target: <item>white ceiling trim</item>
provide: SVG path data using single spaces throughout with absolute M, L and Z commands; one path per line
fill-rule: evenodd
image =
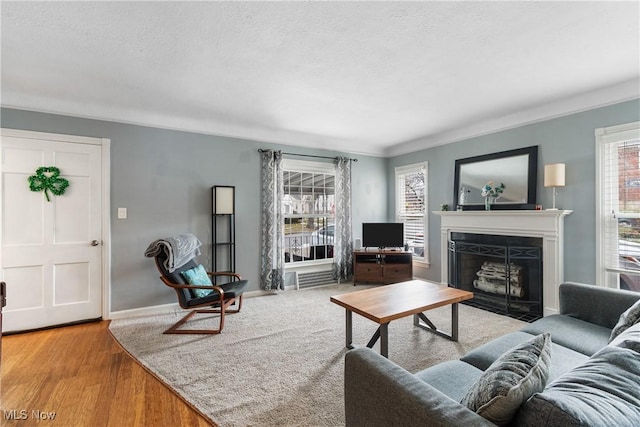
M 130 119 L 116 117 L 108 119 L 101 115 L 78 114 L 74 108 L 53 110 L 26 108 L 22 106 L 1 104 L 5 108 L 76 117 L 88 119 L 113 122 L 222 137 L 234 138 L 259 142 L 343 152 L 355 155 L 365 155 L 377 157 L 393 157 L 423 150 L 429 148 L 439 146 L 522 126 L 573 114 L 640 98 L 640 80 L 633 79 L 626 82 L 560 100 L 533 108 L 509 114 L 501 117 L 467 125 L 455 130 L 394 145 L 389 148 L 370 146 L 365 150 L 349 150 L 349 141 L 332 138 L 322 135 L 313 135 L 274 129 L 268 136 L 262 128 L 253 131 L 249 128 L 227 126 L 225 133 L 221 132 L 218 123 L 210 127 L 198 120 L 186 120 L 179 118 L 148 115 L 129 114 Z M 54 103 L 56 99 L 48 101 Z
M 313 148 L 342 152 L 357 155 L 367 155 L 379 157 L 385 157 L 384 147 L 371 146 L 364 150 L 351 150 L 347 148 L 354 142 L 324 135 L 315 135 L 285 130 L 273 129 L 268 131 L 263 128 L 254 129 L 249 126 L 220 125 L 217 121 L 212 125 L 199 120 L 189 120 L 184 118 L 132 112 L 123 116 L 122 112 L 117 114 L 97 111 L 93 114 L 86 114 L 78 112 L 73 106 L 49 109 L 32 107 L 33 103 L 27 102 L 23 105 L 16 105 L 0 102 L 3 108 L 66 116 L 155 128 L 252 141 L 260 143 L 273 143 L 287 146 Z M 56 105 L 58 100 L 50 99 L 43 103 L 50 105 Z M 43 104 L 39 99 L 36 104 Z
M 501 117 L 468 125 L 455 130 L 395 145 L 386 150 L 385 156 L 390 157 L 406 154 L 437 146 L 456 142 L 501 131 L 594 109 L 640 98 L 640 80 L 633 79 L 626 82 L 560 100 L 537 107 L 517 112 Z

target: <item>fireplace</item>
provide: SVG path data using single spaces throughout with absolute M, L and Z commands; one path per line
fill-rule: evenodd
M 464 303 L 527 321 L 533 321 L 543 316 L 542 280 L 542 239 L 534 237 L 509 236 L 451 232 L 448 244 L 448 285 L 474 293 L 474 298 Z
M 441 234 L 440 242 L 441 254 L 441 284 L 448 284 L 450 272 L 454 269 L 450 264 L 449 247 L 452 235 L 457 236 L 456 233 L 466 233 L 474 236 L 483 235 L 515 238 L 507 244 L 498 244 L 494 246 L 505 247 L 506 255 L 498 257 L 487 256 L 484 261 L 495 262 L 510 266 L 512 262 L 525 269 L 527 281 L 536 279 L 531 277 L 532 264 L 540 263 L 540 294 L 530 291 L 523 297 L 511 296 L 512 283 L 509 289 L 509 302 L 542 300 L 542 316 L 557 314 L 559 310 L 558 285 L 564 281 L 563 268 L 564 219 L 573 212 L 566 210 L 502 210 L 498 211 L 433 211 L 441 220 L 440 228 Z M 478 243 L 486 246 L 483 250 L 491 252 L 492 242 L 463 241 L 458 244 L 461 253 L 461 245 L 468 244 L 464 252 L 471 252 Z M 514 307 L 520 309 L 527 305 L 529 310 L 533 309 L 533 302 Z M 472 263 L 466 255 L 461 256 L 464 262 Z M 481 270 L 481 265 L 472 267 L 476 272 Z M 523 247 L 527 249 L 522 254 L 518 251 Z M 537 262 L 529 259 L 530 256 L 537 258 Z M 507 296 L 501 296 L 502 301 L 506 300 Z M 528 238 L 521 242 L 518 238 Z M 493 295 L 495 302 L 499 296 Z M 489 272 L 494 266 L 489 265 Z M 509 258 L 509 264 L 504 260 Z M 515 308 L 509 305 L 510 309 Z M 524 298 L 519 300 L 514 298 Z

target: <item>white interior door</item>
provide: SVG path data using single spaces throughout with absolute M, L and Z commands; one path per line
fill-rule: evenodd
M 0 257 L 1 279 L 7 283 L 7 305 L 4 311 L 3 328 L 5 332 L 31 329 L 102 317 L 102 219 L 101 146 L 91 142 L 101 140 L 90 138 L 67 137 L 55 135 L 25 132 L 25 136 L 9 136 L 4 132 L 0 143 L 1 169 Z M 35 174 L 36 168 L 54 166 L 60 169 L 60 175 L 71 183 L 62 196 L 50 195 L 51 201 L 47 201 L 44 193 L 30 191 L 28 177 Z

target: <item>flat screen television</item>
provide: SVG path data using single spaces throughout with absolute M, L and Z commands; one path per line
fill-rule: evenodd
M 362 223 L 362 243 L 363 247 L 388 248 L 402 248 L 404 245 L 404 223 Z

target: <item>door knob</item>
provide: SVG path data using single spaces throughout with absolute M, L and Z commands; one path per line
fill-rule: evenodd
M 92 240 L 91 242 L 91 246 L 97 246 L 99 245 L 99 241 L 97 240 Z

